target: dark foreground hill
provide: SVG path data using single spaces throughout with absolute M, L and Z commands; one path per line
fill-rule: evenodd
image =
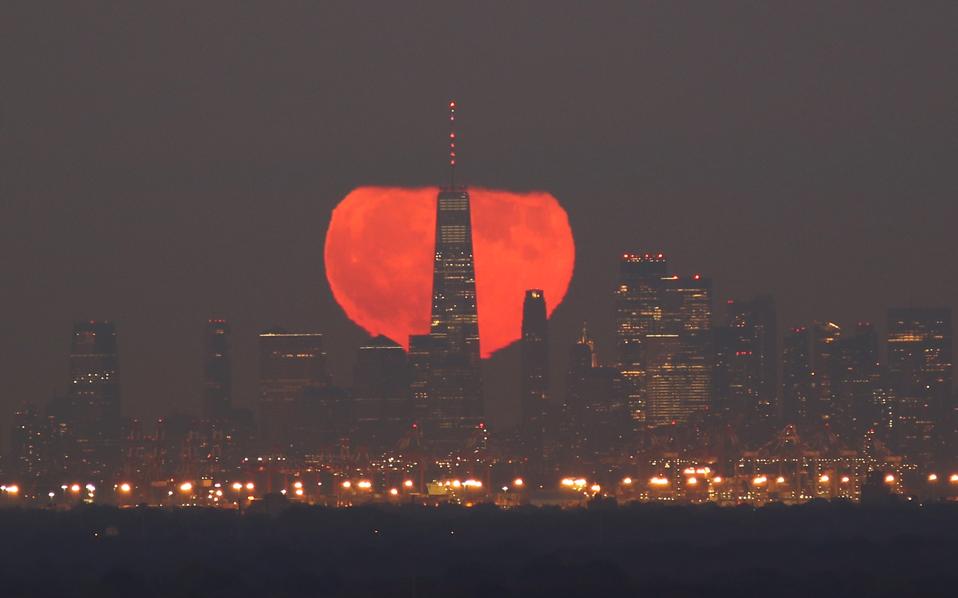
M 677 596 L 958 596 L 958 505 L 864 507 L 842 504 L 812 504 L 799 507 L 739 508 L 635 506 L 566 511 L 543 509 L 501 511 L 490 508 L 355 508 L 351 509 L 291 508 L 274 517 L 195 509 L 176 510 L 87 508 L 67 512 L 0 510 L 0 595 L 8 597 L 77 596 L 119 597 L 366 596 L 401 597 Z

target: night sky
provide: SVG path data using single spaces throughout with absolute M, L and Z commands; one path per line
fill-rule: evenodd
M 612 295 L 619 252 L 662 249 L 680 273 L 702 272 L 716 283 L 716 303 L 761 292 L 774 293 L 783 326 L 819 319 L 881 321 L 887 305 L 957 305 L 954 228 L 958 211 L 958 3 L 551 2 L 540 3 L 392 3 L 187 3 L 176 5 L 4 2 L 0 11 L 0 424 L 24 400 L 41 403 L 66 388 L 71 321 L 96 317 L 118 323 L 124 414 L 150 418 L 175 410 L 200 411 L 203 330 L 208 317 L 229 317 L 234 334 L 237 405 L 252 405 L 256 395 L 256 333 L 272 325 L 325 332 L 335 381 L 348 386 L 356 348 L 366 335 L 346 318 L 329 293 L 322 260 L 325 229 L 337 201 L 357 185 L 433 185 L 444 181 L 446 101 L 459 101 L 460 177 L 476 186 L 552 192 L 568 210 L 577 246 L 577 268 L 568 296 L 553 318 L 553 350 L 559 368 L 582 320 L 590 320 L 604 358 L 611 359 Z M 517 412 L 515 391 L 500 382 L 517 377 L 517 352 L 508 349 L 487 362 L 489 416 L 493 423 L 509 422 Z

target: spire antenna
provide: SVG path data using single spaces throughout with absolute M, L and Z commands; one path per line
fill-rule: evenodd
M 448 105 L 449 111 L 449 159 L 450 189 L 455 189 L 456 144 L 455 119 L 456 111 L 456 101 L 451 99 Z

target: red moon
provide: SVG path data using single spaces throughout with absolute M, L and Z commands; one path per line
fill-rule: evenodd
M 372 335 L 383 335 L 408 349 L 409 335 L 429 333 L 437 188 L 359 187 L 348 194 L 333 211 L 326 237 L 324 255 L 326 275 L 334 296 L 349 318 Z M 574 241 L 566 212 L 551 194 L 537 191 L 525 193 L 471 187 L 470 193 L 481 351 L 484 358 L 520 338 L 522 305 L 526 289 L 543 289 L 549 315 L 562 302 L 573 274 L 575 255 Z

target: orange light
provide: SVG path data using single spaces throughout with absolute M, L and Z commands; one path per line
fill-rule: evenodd
M 293 483 L 294 488 L 299 489 L 303 488 L 303 484 L 301 481 L 297 481 Z
M 842 484 L 846 484 L 850 482 L 850 478 L 847 476 L 842 476 L 840 481 L 841 481 Z
M 896 479 L 894 475 L 892 474 L 887 474 L 884 479 L 885 483 L 891 484 L 895 483 Z
M 398 489 L 394 488 L 391 488 L 389 491 L 390 495 L 395 496 L 399 494 L 399 493 Z
M 562 486 L 567 487 L 572 487 L 574 484 L 574 480 L 571 478 L 563 478 L 560 483 Z
M 712 481 L 713 481 L 714 484 L 720 484 L 723 482 L 723 478 L 720 476 L 715 476 Z
M 625 477 L 624 479 L 623 477 L 622 484 L 625 485 L 632 485 L 633 481 L 631 477 Z
M 593 484 L 590 488 L 590 489 L 593 493 L 597 493 L 601 491 L 601 486 L 597 484 Z
M 124 483 L 120 484 L 119 489 L 122 493 L 126 494 L 131 492 L 132 486 L 128 483 Z
M 819 481 L 822 483 L 827 483 L 830 481 L 830 477 L 826 474 L 824 474 L 820 476 Z
M 513 486 L 517 488 L 525 486 L 524 485 L 524 480 L 521 478 L 516 478 L 513 482 Z
M 297 496 L 303 496 L 304 492 L 305 491 L 301 488 L 297 488 L 294 492 Z
M 255 488 L 255 484 L 252 482 L 247 482 L 245 486 L 246 489 L 251 491 L 252 490 Z
M 341 485 L 343 489 L 350 489 L 352 485 L 352 483 L 348 480 L 344 481 L 343 481 Z
M 779 484 L 784 484 L 786 480 L 785 479 L 783 476 L 778 476 L 776 479 L 776 483 Z
M 413 481 L 411 480 L 405 480 L 403 483 L 404 487 L 407 488 L 412 488 L 413 486 Z
M 938 480 L 938 476 L 936 474 L 932 473 L 928 475 L 928 478 L 927 478 L 929 482 L 935 482 Z
M 373 486 L 369 480 L 360 480 L 357 484 L 357 486 L 361 489 L 369 489 Z
M 686 480 L 687 485 L 694 486 L 698 484 L 698 481 L 696 477 L 691 477 Z
M 4 491 L 9 494 L 15 495 L 19 493 L 19 489 L 18 485 L 14 484 L 12 485 L 6 486 L 4 487 Z
M 191 482 L 183 482 L 179 487 L 180 491 L 184 493 L 187 493 L 193 490 L 193 486 Z
M 767 477 L 763 475 L 759 475 L 761 476 L 757 476 L 752 480 L 754 485 L 758 486 L 763 485 L 767 482 Z
M 79 493 L 81 489 L 81 488 L 79 484 L 72 484 L 70 487 L 71 492 L 75 493 Z
M 958 483 L 958 474 L 952 474 L 949 479 L 950 482 L 953 483 Z
M 234 482 L 231 487 L 235 491 L 239 491 L 243 489 L 243 484 L 239 482 Z
M 669 484 L 668 479 L 663 477 L 655 476 L 650 479 L 650 484 L 654 486 L 665 486 Z

